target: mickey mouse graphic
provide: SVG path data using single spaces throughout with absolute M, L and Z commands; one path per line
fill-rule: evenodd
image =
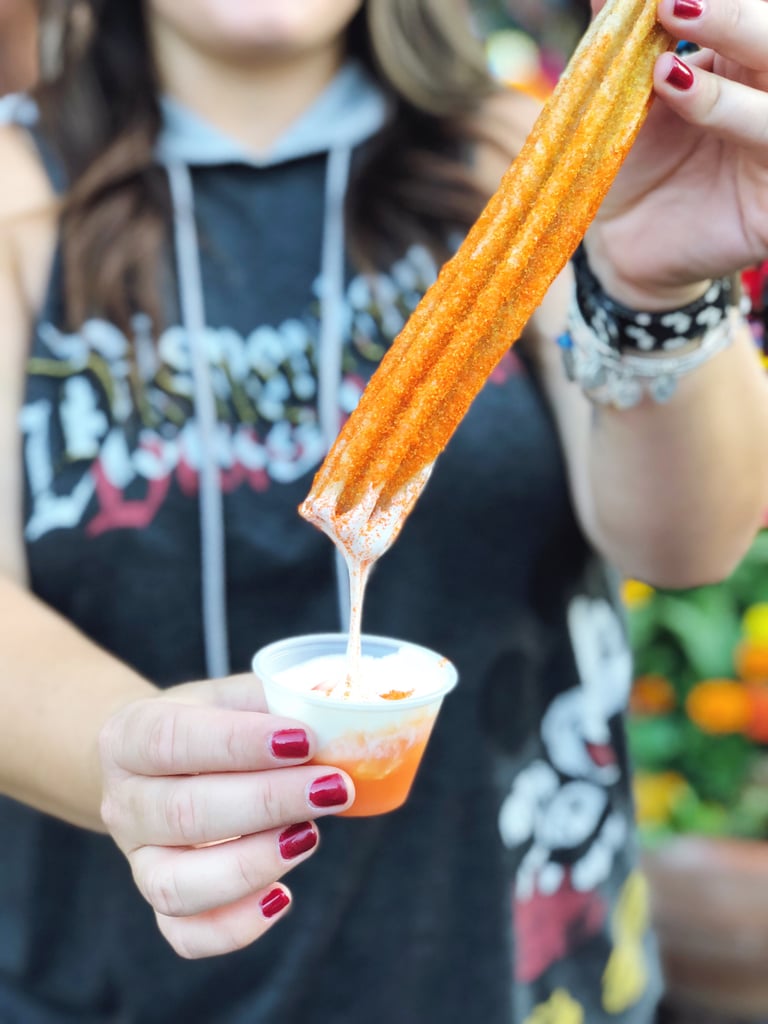
M 516 939 L 516 978 L 531 983 L 574 947 L 603 928 L 607 910 L 598 888 L 610 877 L 617 851 L 625 844 L 629 831 L 629 809 L 613 809 L 609 791 L 621 778 L 610 732 L 610 721 L 626 706 L 631 678 L 631 660 L 620 618 L 606 599 L 580 595 L 571 600 L 567 613 L 568 627 L 580 684 L 554 696 L 542 718 L 539 751 L 516 776 L 499 812 L 499 830 L 505 846 L 521 855 L 513 896 Z

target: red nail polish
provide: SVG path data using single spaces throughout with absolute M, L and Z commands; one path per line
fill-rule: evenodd
M 270 745 L 273 755 L 278 758 L 289 759 L 305 758 L 309 756 L 309 741 L 305 731 L 299 728 L 279 730 L 273 733 L 270 739 Z
M 676 88 L 683 91 L 690 89 L 694 82 L 694 75 L 691 69 L 677 57 L 674 57 L 674 63 L 665 80 L 671 85 Z
M 696 19 L 702 15 L 704 8 L 702 0 L 675 0 L 673 8 L 673 13 L 675 17 L 688 20 Z
M 343 779 L 338 773 L 316 778 L 309 788 L 308 795 L 309 801 L 313 806 L 323 808 L 341 805 L 346 803 L 348 799 L 348 792 Z
M 303 822 L 289 827 L 281 833 L 278 840 L 280 852 L 283 859 L 290 860 L 314 848 L 318 841 L 318 835 L 310 822 Z
M 291 900 L 287 892 L 281 888 L 276 887 L 258 902 L 264 917 L 268 919 L 273 917 L 290 904 Z

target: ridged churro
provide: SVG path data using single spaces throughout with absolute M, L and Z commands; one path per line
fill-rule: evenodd
M 517 157 L 454 257 L 444 267 L 385 356 L 317 474 L 299 513 L 327 532 L 356 564 L 369 565 L 391 544 L 422 489 L 434 463 L 497 363 L 516 339 L 581 240 L 633 142 L 649 108 L 654 60 L 672 45 L 671 37 L 656 21 L 656 0 L 609 0 L 581 42 Z

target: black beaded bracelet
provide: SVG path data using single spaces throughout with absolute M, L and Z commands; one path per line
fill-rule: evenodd
M 727 277 L 713 280 L 704 295 L 684 307 L 664 312 L 640 312 L 627 307 L 613 299 L 605 292 L 589 265 L 583 245 L 578 248 L 573 258 L 576 282 L 576 301 L 584 321 L 600 341 L 621 353 L 673 352 L 698 339 L 725 319 L 730 308 L 738 304 L 733 278 Z

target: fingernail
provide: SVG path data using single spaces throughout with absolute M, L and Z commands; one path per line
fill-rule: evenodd
M 691 20 L 699 17 L 703 14 L 704 6 L 701 0 L 675 0 L 673 11 L 674 16 L 681 19 Z
M 259 901 L 259 906 L 264 917 L 268 919 L 273 917 L 290 904 L 291 900 L 287 892 L 283 888 L 276 887 Z
M 309 788 L 308 795 L 309 801 L 313 806 L 323 808 L 341 805 L 346 803 L 348 799 L 348 793 L 343 777 L 337 773 L 316 778 Z
M 288 860 L 295 858 L 315 847 L 318 841 L 318 835 L 310 822 L 302 822 L 285 829 L 280 835 L 278 840 L 280 852 L 283 859 Z
M 666 77 L 666 81 L 675 88 L 682 90 L 688 90 L 693 85 L 694 77 L 692 70 L 678 58 L 674 56 L 674 62 L 672 67 Z
M 309 754 L 309 740 L 305 731 L 299 728 L 279 730 L 273 733 L 270 739 L 271 751 L 275 757 L 286 759 L 306 758 Z

